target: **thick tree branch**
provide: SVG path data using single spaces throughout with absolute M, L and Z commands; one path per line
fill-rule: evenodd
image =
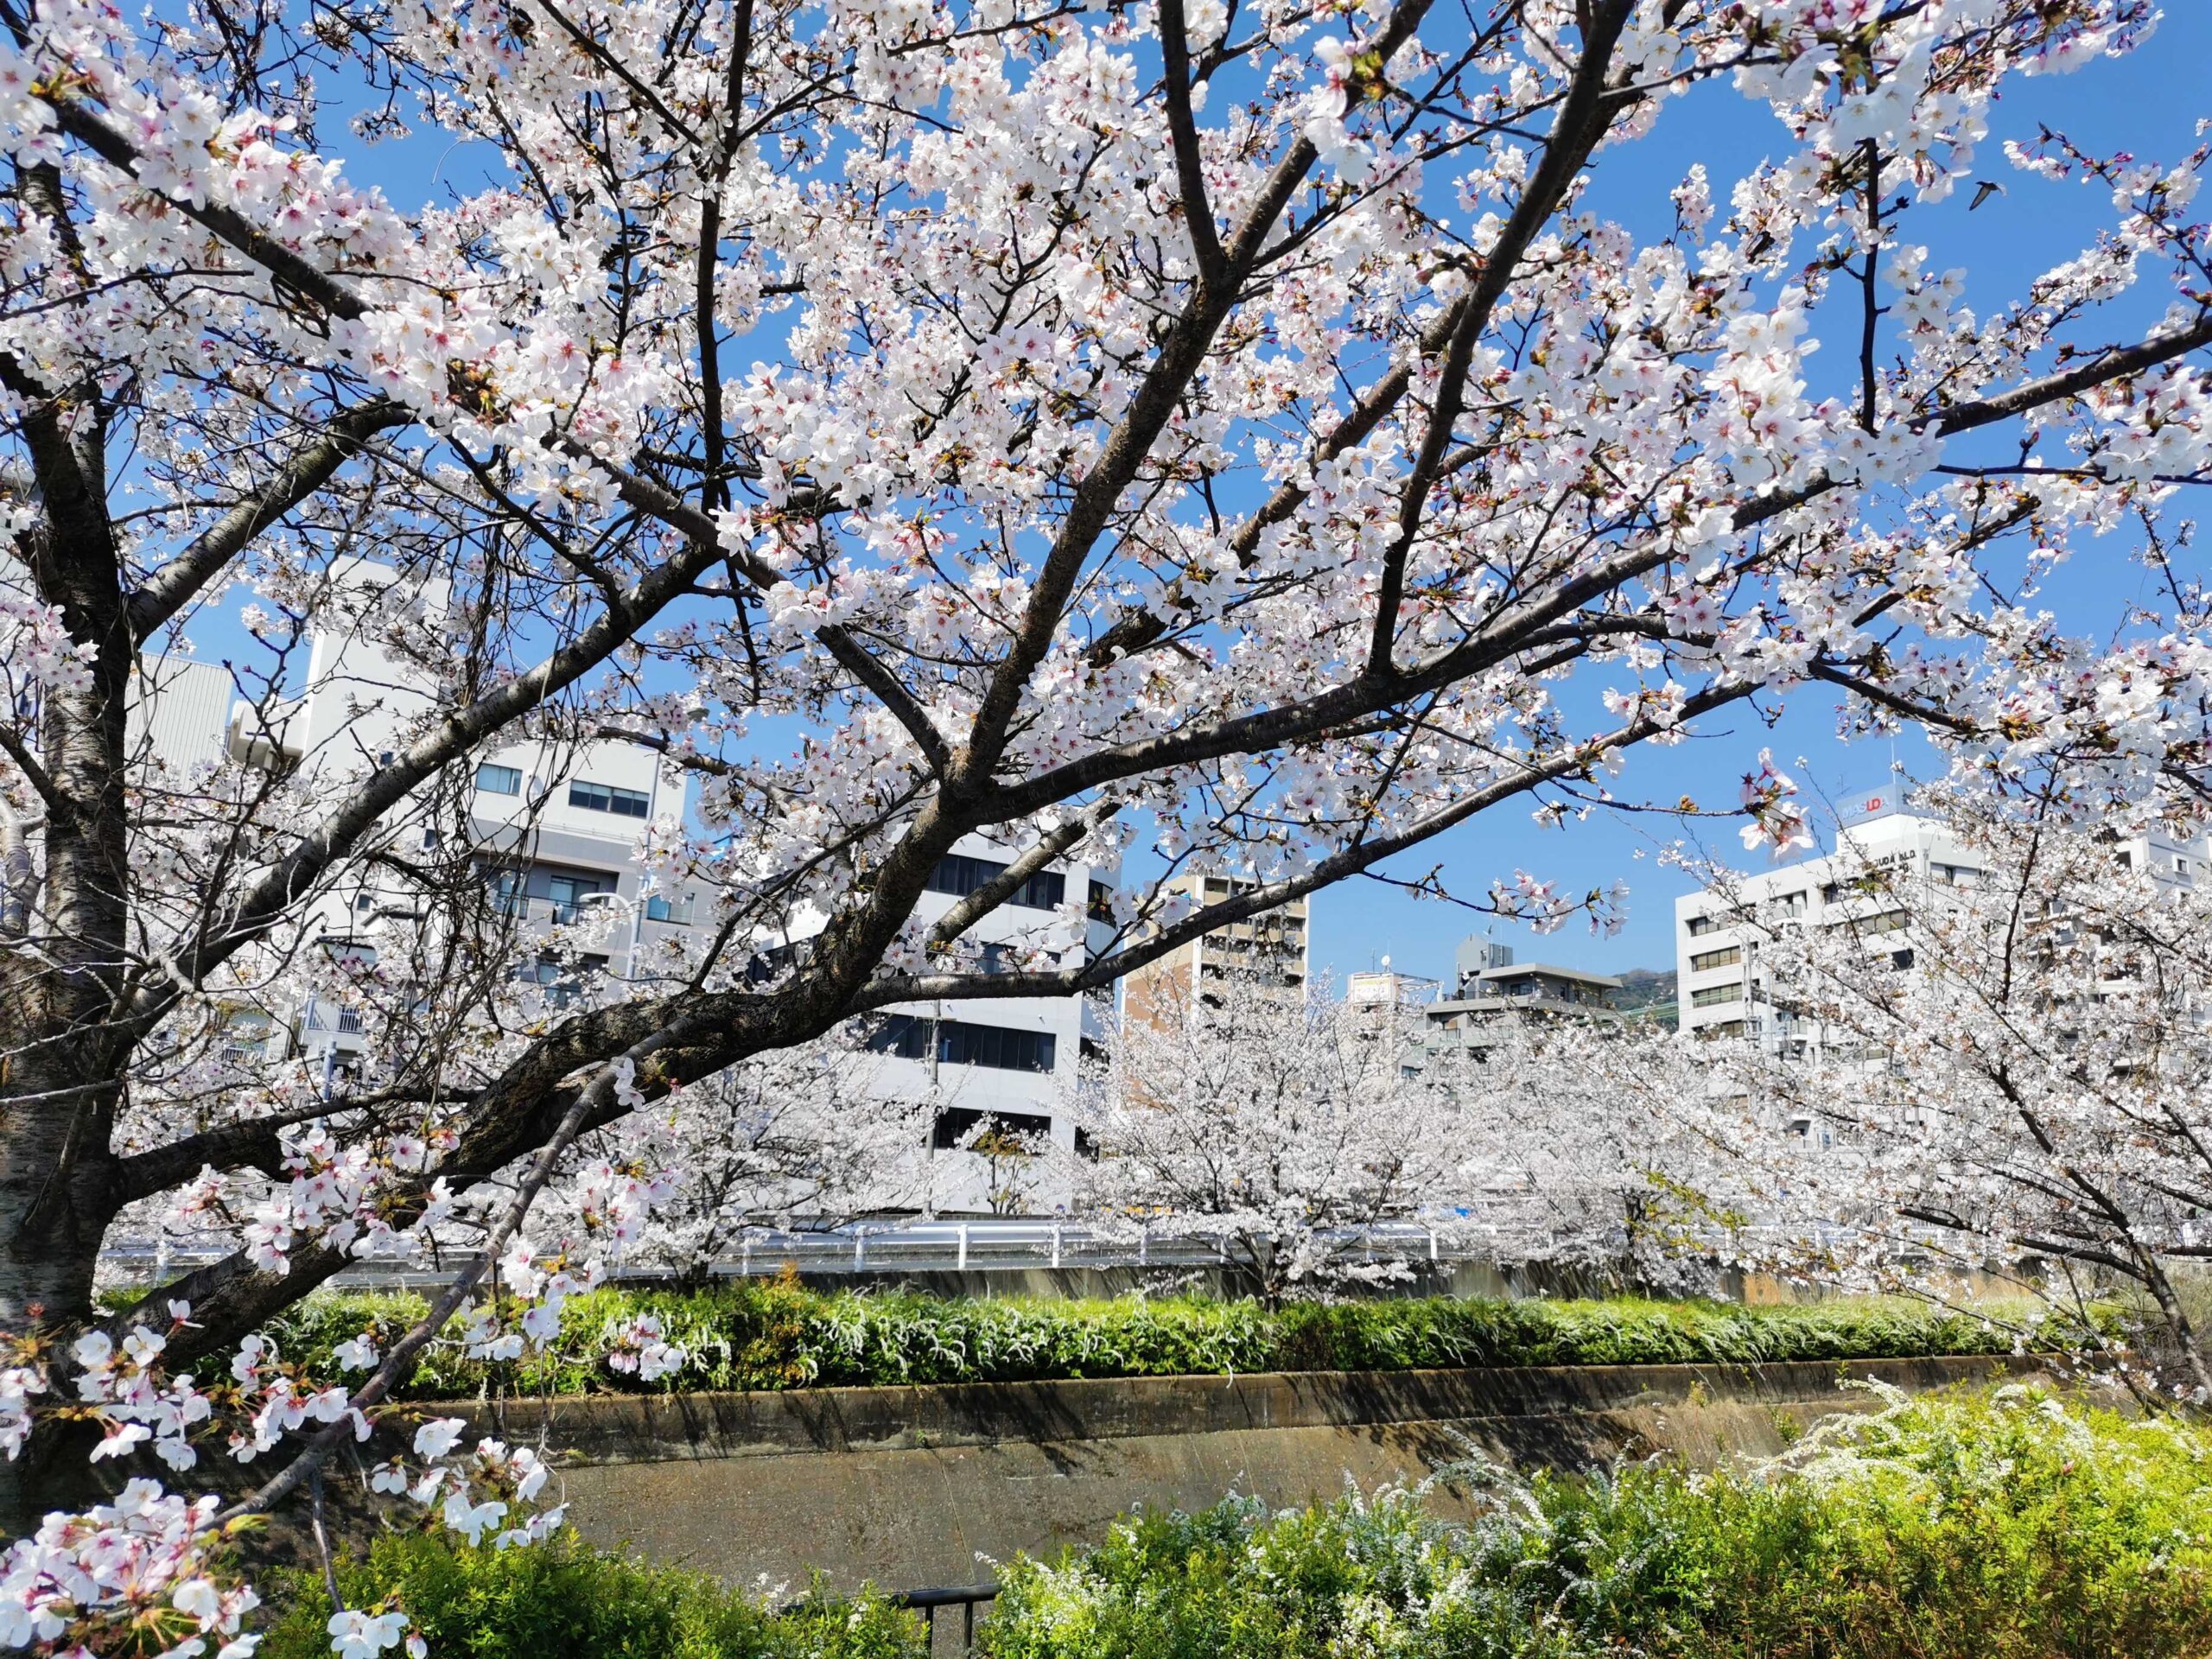
M 361 454 L 369 437 L 411 423 L 413 416 L 401 406 L 380 397 L 334 415 L 313 437 L 286 457 L 257 493 L 237 505 L 146 581 L 130 598 L 130 613 L 134 636 L 142 642 L 173 617 L 255 538 L 326 486 L 346 461 Z

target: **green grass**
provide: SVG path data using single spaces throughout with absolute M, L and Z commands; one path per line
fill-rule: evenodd
M 1768 1470 L 1704 1476 L 1643 1465 L 1586 1480 L 1541 1478 L 1470 1529 L 1446 1529 L 1404 1493 L 1275 1516 L 1236 1500 L 1197 1516 L 1152 1516 L 1122 1522 L 1105 1547 L 1049 1566 L 1018 1560 L 981 1638 L 987 1659 L 2171 1659 L 2212 1651 L 2212 1437 L 2200 1428 L 2072 1410 L 2024 1389 L 1988 1397 L 1930 1397 L 1828 1427 Z
M 1254 1303 L 1172 1299 L 944 1300 L 906 1294 L 817 1294 L 787 1281 L 738 1281 L 691 1293 L 612 1288 L 568 1303 L 559 1338 L 543 1353 L 501 1364 L 468 1359 L 457 1341 L 433 1344 L 398 1391 L 402 1398 L 469 1397 L 486 1391 L 565 1395 L 1313 1370 L 1880 1358 L 2011 1353 L 2024 1337 L 2032 1347 L 2066 1345 L 2058 1327 L 2029 1325 L 2026 1308 L 1992 1308 L 1988 1319 L 1943 1313 L 1914 1302 L 1854 1300 L 1759 1309 L 1702 1302 L 1408 1300 L 1294 1305 L 1271 1312 Z M 385 1344 L 422 1315 L 425 1303 L 410 1294 L 311 1297 L 269 1328 L 284 1359 L 317 1377 L 334 1375 L 331 1350 L 366 1329 Z M 646 1384 L 606 1364 L 608 1335 L 649 1312 L 689 1356 L 675 1375 Z

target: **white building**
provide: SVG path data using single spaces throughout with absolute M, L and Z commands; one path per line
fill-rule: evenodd
M 1346 980 L 1347 1002 L 1363 1007 L 1370 1024 L 1395 1023 L 1413 1056 L 1429 1057 L 1454 1052 L 1478 1058 L 1497 1046 L 1507 1030 L 1563 1022 L 1617 1027 L 1624 1017 L 1612 1004 L 1623 982 L 1611 976 L 1542 963 L 1516 963 L 1513 947 L 1482 935 L 1463 940 L 1455 954 L 1455 978 L 1448 995 L 1436 980 L 1395 972 L 1385 957 L 1381 970 L 1354 974 Z
M 931 1133 L 933 1205 L 941 1211 L 967 1212 L 1052 1210 L 1065 1199 L 1043 1160 L 1029 1173 L 1019 1154 L 995 1157 L 974 1147 L 1046 1141 L 1065 1154 L 1079 1153 L 1074 1109 L 1083 1062 L 1103 1037 L 1102 999 L 1071 997 L 993 998 L 894 1005 L 871 1033 L 870 1044 L 884 1057 L 873 1085 L 887 1099 L 932 1098 L 939 1103 Z M 1111 921 L 1101 919 L 1114 871 L 1065 860 L 1035 874 L 963 938 L 977 949 L 972 964 L 986 974 L 1078 965 L 1112 941 Z M 980 836 L 968 836 L 939 862 L 916 910 L 919 921 L 932 924 L 964 897 L 1004 873 L 1019 852 Z
M 1970 887 L 1985 873 L 1983 864 L 1941 821 L 1916 814 L 1905 804 L 1901 786 L 1868 791 L 1838 812 L 1837 850 L 1742 878 L 1727 889 L 1712 888 L 1675 900 L 1678 1028 L 1696 1035 L 1750 1039 L 1784 1058 L 1800 1057 L 1821 1040 L 1821 1033 L 1769 1001 L 1759 960 L 1759 938 L 1774 925 L 1819 928 L 1849 925 L 1872 950 L 1888 950 L 1900 971 L 1913 968 L 1914 948 L 1901 893 L 1923 899 Z M 2125 844 L 2123 858 L 2143 861 L 2160 881 L 2194 884 L 2206 867 L 2204 842 L 2179 843 L 2155 834 Z M 1862 878 L 1876 871 L 1884 875 L 1885 892 L 1869 892 Z
M 517 970 L 554 1009 L 588 995 L 594 976 L 631 976 L 647 946 L 691 921 L 694 897 L 645 892 L 639 831 L 659 815 L 682 810 L 681 781 L 646 747 L 613 741 L 562 744 L 536 740 L 485 750 L 454 800 L 425 791 L 394 817 L 395 852 L 420 860 L 436 853 L 449 834 L 467 849 L 497 916 L 511 919 L 522 937 L 546 936 L 548 950 Z M 356 778 L 385 763 L 437 699 L 429 676 L 417 665 L 396 658 L 361 629 L 340 625 L 313 634 L 304 689 L 297 696 L 257 702 L 241 696 L 224 700 L 218 726 L 220 749 L 242 764 L 285 767 L 304 782 Z M 321 899 L 309 920 L 319 948 L 362 963 L 374 959 L 370 937 L 381 921 L 416 918 L 420 891 L 365 867 L 359 879 Z M 363 559 L 334 561 L 334 613 L 402 614 L 435 629 L 449 599 L 442 579 L 395 588 L 399 573 Z M 361 1044 L 360 1016 L 340 1000 L 313 998 L 290 1014 L 292 1044 L 337 1071 L 354 1065 Z M 181 700 L 164 689 L 151 715 L 165 742 L 197 752 L 209 712 L 203 698 Z M 167 683 L 169 658 L 151 677 Z
M 552 1010 L 588 998 L 594 976 L 623 979 L 652 970 L 659 943 L 680 938 L 711 909 L 703 891 L 648 892 L 639 848 L 646 824 L 683 810 L 681 779 L 647 747 L 606 740 L 565 745 L 534 741 L 486 749 L 472 767 L 459 802 L 412 803 L 396 826 L 399 851 L 427 855 L 448 834 L 461 836 L 487 889 L 493 914 L 512 918 L 522 938 L 544 937 L 548 949 L 518 969 Z M 988 1210 L 994 1161 L 961 1148 L 982 1123 L 1075 1150 L 1074 1094 L 1084 1054 L 1102 1033 L 1098 1006 L 1072 996 L 896 1007 L 871 1033 L 881 1057 L 873 1085 L 888 1097 L 943 1102 L 931 1138 L 939 1208 Z M 224 759 L 339 778 L 383 764 L 435 697 L 424 675 L 354 631 L 330 630 L 313 637 L 304 691 L 261 706 L 238 696 L 227 669 L 176 657 L 149 660 L 134 720 L 147 733 L 142 746 L 180 780 Z M 1112 929 L 1087 918 L 1110 885 L 1111 873 L 1065 861 L 1039 873 L 969 933 L 983 972 L 1010 971 L 1032 950 L 1062 966 L 1104 944 Z M 319 1056 L 333 1077 L 357 1065 L 364 1021 L 342 999 L 312 998 L 273 1025 L 258 1013 L 242 1021 L 239 1043 Z M 322 899 L 310 922 L 320 948 L 365 964 L 380 921 L 413 918 L 420 893 L 400 882 L 367 876 Z M 972 836 L 939 863 L 918 909 L 925 923 L 1005 869 L 1014 853 Z M 434 622 L 448 600 L 442 582 L 388 594 L 397 573 L 362 560 L 333 567 L 354 609 L 397 605 Z
M 224 664 L 178 656 L 142 658 L 136 668 L 127 715 L 127 743 L 137 769 L 133 779 L 143 788 L 183 788 L 225 760 L 227 753 L 227 729 L 235 687 L 230 671 Z

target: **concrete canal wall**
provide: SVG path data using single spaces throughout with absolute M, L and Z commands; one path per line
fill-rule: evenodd
M 1877 1403 L 1856 1382 L 1876 1379 L 1912 1390 L 2037 1374 L 2040 1362 L 1984 1357 L 1730 1366 L 1686 1365 L 1291 1374 L 594 1398 L 423 1407 L 424 1413 L 467 1415 L 478 1431 L 564 1449 L 564 1494 L 586 1538 L 747 1584 L 762 1579 L 802 1589 L 812 1568 L 842 1588 L 866 1580 L 894 1589 L 976 1581 L 1018 1550 L 1046 1554 L 1099 1541 L 1114 1516 L 1135 1508 L 1202 1508 L 1233 1490 L 1283 1507 L 1423 1478 L 1477 1451 L 1520 1467 L 1588 1468 L 1658 1452 L 1706 1467 L 1726 1456 L 1777 1452 L 1818 1417 Z M 1433 1491 L 1440 1511 L 1465 1513 L 1469 1495 L 1446 1475 Z

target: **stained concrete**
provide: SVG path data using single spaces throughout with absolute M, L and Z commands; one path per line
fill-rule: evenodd
M 1618 1458 L 1664 1453 L 1704 1467 L 1730 1454 L 1773 1454 L 1822 1414 L 1869 1408 L 1872 1396 L 1846 1383 L 1872 1376 L 1912 1390 L 2037 1372 L 2037 1361 L 1975 1358 L 1733 1366 L 1632 1366 L 1164 1378 L 563 1400 L 421 1408 L 469 1416 L 477 1430 L 569 1449 L 561 1477 L 572 1516 L 585 1538 L 740 1581 L 803 1586 L 811 1568 L 841 1588 L 865 1580 L 896 1588 L 976 1581 L 1018 1550 L 1047 1554 L 1100 1541 L 1114 1516 L 1133 1509 L 1200 1508 L 1234 1491 L 1284 1507 L 1424 1478 L 1475 1448 L 1519 1467 L 1595 1468 Z M 1433 1493 L 1442 1513 L 1467 1513 L 1471 1494 L 1446 1477 Z

